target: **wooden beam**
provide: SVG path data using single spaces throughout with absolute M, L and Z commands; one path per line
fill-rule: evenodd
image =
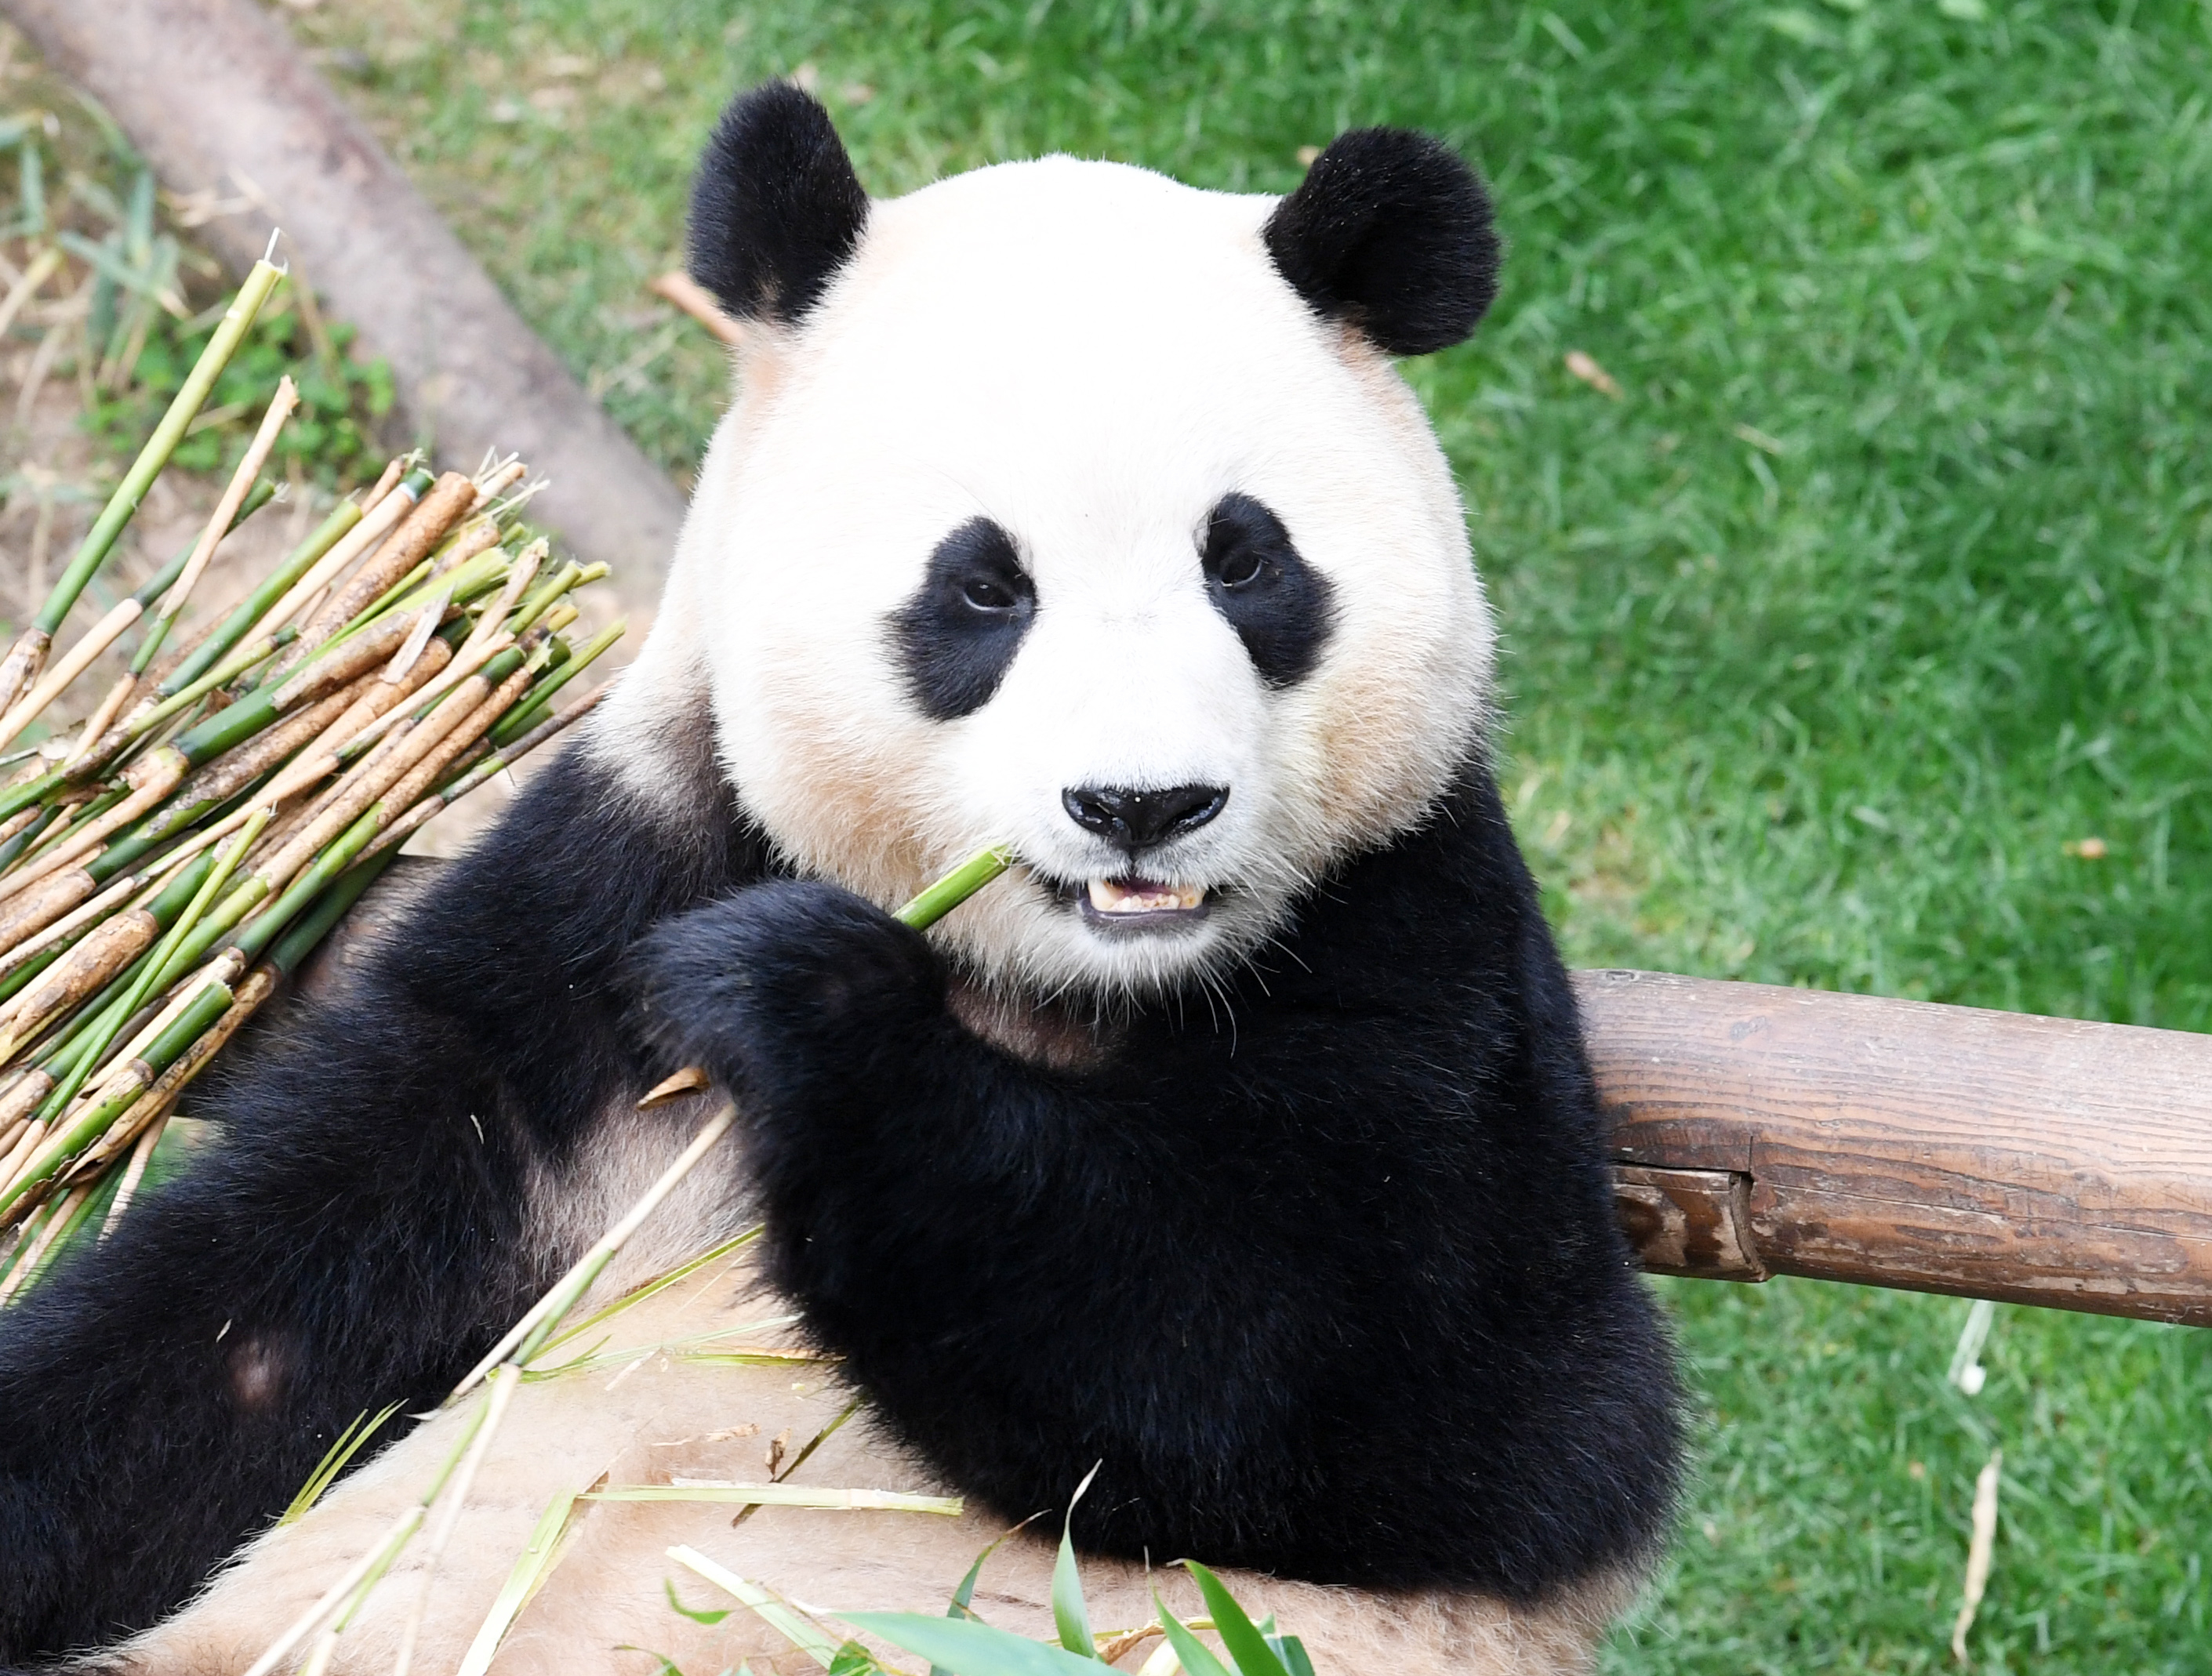
M 1600 1096 L 1613 1116 L 1623 1221 L 1650 1268 L 1741 1280 L 1784 1273 L 2212 1326 L 2212 1036 L 1631 971 L 1577 974 Z

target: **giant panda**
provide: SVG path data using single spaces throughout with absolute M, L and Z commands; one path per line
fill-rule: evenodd
M 738 1127 L 630 1254 L 629 1280 L 763 1218 L 757 1278 L 866 1406 L 867 1467 L 959 1491 L 978 1530 L 1069 1508 L 1077 1545 L 1124 1580 L 1188 1556 L 1407 1621 L 1455 1602 L 1504 1627 L 1491 1663 L 1446 1637 L 1413 1668 L 1572 1668 L 1663 1541 L 1678 1479 L 1677 1394 L 1665 1334 L 1614 1224 L 1603 1136 L 1571 994 L 1494 785 L 1493 632 L 1446 458 L 1393 361 L 1460 342 L 1492 301 L 1499 246 L 1480 179 L 1438 142 L 1387 128 L 1344 134 L 1285 198 L 1194 191 L 1140 168 L 1060 157 L 981 168 L 890 201 L 868 197 L 822 107 L 780 83 L 740 96 L 717 126 L 694 188 L 690 270 L 745 326 L 733 404 L 712 439 L 653 633 L 615 694 L 486 838 L 393 922 L 332 996 L 303 1005 L 220 1091 L 213 1153 L 0 1320 L 0 1661 L 31 1661 L 155 1624 L 285 1505 L 341 1427 L 387 1401 L 427 1411 L 689 1138 L 708 1096 L 641 1110 L 641 1091 L 692 1061 L 736 1099 Z M 280 1530 L 204 1598 L 247 1613 L 230 1641 L 142 1638 L 112 1668 L 239 1668 L 283 1563 Z M 1020 864 L 924 935 L 886 912 L 981 845 L 1010 845 Z M 576 1395 L 504 1436 L 512 1473 L 556 1455 L 592 1407 Z M 941 1597 L 963 1569 L 944 1542 L 907 1566 Z M 636 1669 L 586 1633 L 556 1667 Z M 410 1439 L 352 1481 L 387 1497 Z M 1573 1622 L 1555 1665 L 1533 1626 Z

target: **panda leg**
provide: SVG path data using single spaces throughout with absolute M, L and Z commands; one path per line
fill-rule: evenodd
M 337 1432 L 366 1410 L 432 1406 L 540 1284 L 546 1265 L 518 1240 L 523 1153 L 458 1044 L 411 1057 L 392 1051 L 411 1024 L 435 1031 L 428 1020 L 391 1014 L 336 1048 L 326 1031 L 264 1064 L 227 1102 L 224 1138 L 209 1159 L 137 1207 L 100 1248 L 76 1254 L 0 1317 L 0 1660 L 21 1659 L 99 1642 L 151 1622 L 198 1585 L 221 1558 L 290 1499 Z

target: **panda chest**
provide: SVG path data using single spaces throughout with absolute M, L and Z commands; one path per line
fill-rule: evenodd
M 948 987 L 947 1005 L 956 1020 L 973 1035 L 1010 1056 L 1039 1068 L 1061 1073 L 1078 1074 L 1098 1072 L 1112 1063 L 1123 1043 L 1124 1029 L 1065 1003 L 1010 996 L 956 975 Z

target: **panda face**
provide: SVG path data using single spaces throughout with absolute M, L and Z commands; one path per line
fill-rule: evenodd
M 1200 192 L 1129 167 L 1056 159 L 988 168 L 873 207 L 859 245 L 800 323 L 750 331 L 735 404 L 708 454 L 661 617 L 623 701 L 646 732 L 649 693 L 686 677 L 711 690 L 721 762 L 744 805 L 794 864 L 890 907 L 985 843 L 1010 843 L 1022 864 L 933 933 L 977 976 L 1014 992 L 1115 998 L 1172 991 L 1258 949 L 1330 866 L 1422 821 L 1477 738 L 1484 715 L 1492 633 L 1448 470 L 1413 396 L 1364 336 L 1320 317 L 1284 280 L 1261 239 L 1274 199 Z

